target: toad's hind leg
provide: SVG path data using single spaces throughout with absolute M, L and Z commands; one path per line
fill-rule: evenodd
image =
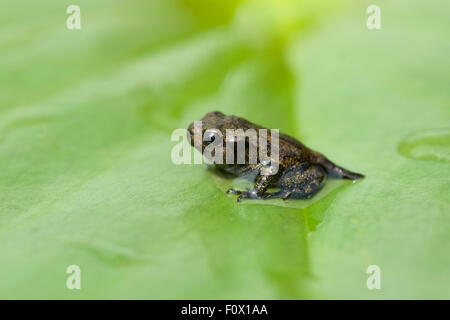
M 318 165 L 310 165 L 305 170 L 304 166 L 295 166 L 286 170 L 280 178 L 279 185 L 281 191 L 274 193 L 272 197 L 279 197 L 283 199 L 294 198 L 310 198 L 321 189 L 325 181 L 326 174 L 324 169 Z

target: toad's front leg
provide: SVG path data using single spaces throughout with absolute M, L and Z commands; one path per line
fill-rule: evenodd
M 239 202 L 243 199 L 263 199 L 265 193 L 275 180 L 276 175 L 263 175 L 259 174 L 256 178 L 254 188 L 250 190 L 245 191 L 241 191 L 233 189 L 230 189 L 226 192 L 229 194 L 238 194 L 237 202 Z

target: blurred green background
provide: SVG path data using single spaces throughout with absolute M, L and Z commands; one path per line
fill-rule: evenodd
M 370 299 L 411 298 L 450 298 L 450 93 L 448 89 L 450 77 L 449 2 L 436 0 L 370 1 L 209 1 L 205 0 L 163 1 L 55 1 L 5 0 L 0 15 L 0 298 L 101 298 L 148 299 L 191 298 L 265 299 L 366 298 Z M 344 167 L 366 174 L 367 178 L 356 184 L 346 184 L 304 207 L 249 201 L 237 205 L 235 198 L 224 194 L 222 183 L 202 166 L 172 164 L 170 133 L 213 110 L 241 116 L 262 125 L 289 133 Z M 81 290 L 66 289 L 66 267 L 75 264 L 81 266 Z M 366 8 L 373 3 L 381 8 L 382 30 L 368 30 Z M 81 30 L 66 29 L 67 7 L 72 3 L 81 7 Z M 381 290 L 367 290 L 367 266 L 378 265 L 381 269 Z

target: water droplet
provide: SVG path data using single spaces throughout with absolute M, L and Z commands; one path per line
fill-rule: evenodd
M 420 160 L 429 160 L 450 162 L 450 128 L 444 128 L 440 129 L 435 129 L 419 131 L 408 136 L 399 144 L 398 149 L 399 153 L 408 158 Z
M 42 114 L 42 115 L 23 117 L 18 118 L 10 117 L 13 119 L 7 119 L 6 124 L 5 121 L 0 122 L 0 142 L 6 139 L 10 132 L 18 128 L 37 125 L 57 119 L 57 117 L 53 115 Z
M 136 253 L 133 249 L 125 247 L 121 247 L 113 244 L 109 244 L 96 242 L 74 241 L 70 242 L 72 246 L 80 248 L 92 254 L 104 262 L 111 265 L 120 266 L 144 262 L 148 261 L 146 258 Z

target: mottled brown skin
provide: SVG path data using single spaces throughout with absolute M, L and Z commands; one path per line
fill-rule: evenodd
M 297 140 L 279 132 L 279 169 L 275 175 L 264 175 L 260 172 L 263 165 L 259 161 L 255 164 L 248 164 L 249 140 L 246 141 L 246 164 L 217 164 L 216 168 L 236 176 L 246 176 L 255 181 L 253 190 L 242 191 L 231 189 L 226 193 L 238 194 L 237 202 L 244 198 L 256 199 L 280 198 L 284 200 L 291 198 L 309 198 L 319 191 L 325 182 L 327 175 L 336 178 L 342 178 L 356 180 L 364 177 L 363 175 L 349 171 L 334 164 L 321 154 L 307 147 Z M 253 129 L 257 130 L 266 128 L 254 124 L 242 118 L 235 116 L 227 116 L 217 110 L 206 114 L 202 119 L 202 137 L 207 129 L 218 129 L 223 135 L 223 155 L 225 163 L 226 151 L 226 129 Z M 188 128 L 191 145 L 194 145 L 194 122 Z M 271 141 L 270 130 L 268 130 L 268 144 L 267 149 L 271 150 Z M 212 141 L 202 141 L 202 151 Z M 280 190 L 270 193 L 266 192 L 270 188 L 277 188 Z

